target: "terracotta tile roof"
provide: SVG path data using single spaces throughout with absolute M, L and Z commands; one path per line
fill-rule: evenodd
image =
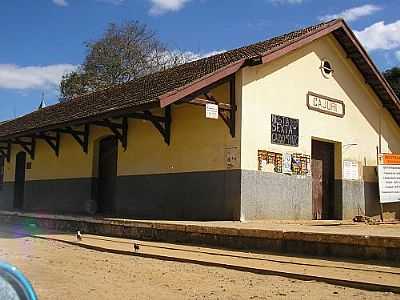
M 298 30 L 261 42 L 229 51 L 188 63 L 156 73 L 116 86 L 100 91 L 85 95 L 38 110 L 0 125 L 0 138 L 6 138 L 21 134 L 26 134 L 34 130 L 43 130 L 60 126 L 73 122 L 84 122 L 95 117 L 101 117 L 106 114 L 114 112 L 121 115 L 128 110 L 133 110 L 149 104 L 158 105 L 161 96 L 193 83 L 221 69 L 239 61 L 261 56 L 273 51 L 278 48 L 285 46 L 328 27 L 338 21 L 334 20 L 329 22 L 323 23 Z

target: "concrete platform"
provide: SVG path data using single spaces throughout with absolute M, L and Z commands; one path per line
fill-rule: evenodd
M 73 232 L 80 229 L 83 233 L 114 237 L 174 243 L 186 243 L 234 249 L 263 251 L 281 253 L 348 258 L 367 260 L 372 259 L 390 262 L 398 265 L 400 261 L 400 223 L 383 224 L 377 225 L 355 224 L 351 222 L 325 221 L 311 221 L 295 222 L 291 221 L 235 222 L 199 222 L 135 220 L 78 216 L 66 216 L 31 213 L 9 212 L 2 211 L 0 215 L 0 223 L 9 224 L 22 224 L 34 231 L 40 231 L 40 228 L 52 229 L 67 232 Z

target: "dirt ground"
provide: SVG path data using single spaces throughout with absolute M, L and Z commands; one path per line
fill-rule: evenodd
M 192 264 L 164 261 L 133 256 L 128 256 L 95 251 L 57 242 L 28 237 L 14 237 L 0 232 L 0 259 L 13 264 L 19 268 L 28 276 L 37 292 L 40 299 L 190 299 L 352 299 L 400 299 L 400 296 L 391 293 L 373 292 L 341 287 L 312 281 L 301 281 L 275 276 L 261 275 L 213 267 L 208 267 Z

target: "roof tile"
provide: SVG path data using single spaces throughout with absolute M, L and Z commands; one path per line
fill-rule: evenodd
M 0 138 L 4 138 L 36 129 L 43 129 L 53 126 L 62 125 L 74 121 L 81 121 L 114 110 L 123 112 L 124 110 L 134 108 L 143 104 L 159 103 L 158 97 L 178 89 L 217 71 L 222 68 L 243 59 L 253 58 L 267 53 L 326 27 L 334 21 L 318 24 L 247 46 L 232 50 L 209 57 L 181 65 L 136 79 L 120 85 L 113 86 L 107 89 L 84 95 L 36 111 L 4 123 L 0 123 Z

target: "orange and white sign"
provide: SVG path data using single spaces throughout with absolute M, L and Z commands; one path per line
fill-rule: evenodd
M 383 203 L 400 202 L 400 154 L 378 154 L 378 172 L 379 182 L 380 202 Z
M 390 165 L 400 165 L 400 154 L 379 154 L 378 156 L 378 160 L 379 164 Z

